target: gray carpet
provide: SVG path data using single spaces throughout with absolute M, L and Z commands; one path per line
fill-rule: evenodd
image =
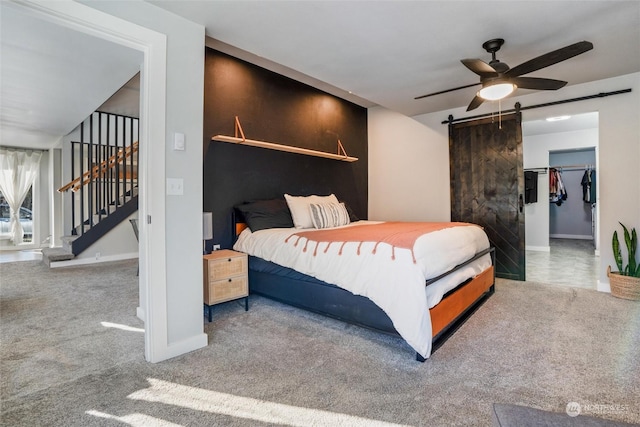
M 582 407 L 581 415 L 629 423 L 640 423 L 640 303 L 618 299 L 596 291 L 524 282 L 498 280 L 496 293 L 424 364 L 413 361 L 414 353 L 402 340 L 288 307 L 260 297 L 252 297 L 249 313 L 236 301 L 214 307 L 214 322 L 205 325 L 210 346 L 159 364 L 144 362 L 142 324 L 135 316 L 138 295 L 135 260 L 92 266 L 48 270 L 41 262 L 0 263 L 1 413 L 2 426 L 105 426 L 187 426 L 334 425 L 491 426 L 494 403 L 509 404 L 565 414 L 568 402 L 576 402 Z

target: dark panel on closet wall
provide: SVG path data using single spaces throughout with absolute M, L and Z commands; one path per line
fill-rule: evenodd
M 214 212 L 214 241 L 228 248 L 231 244 L 231 210 L 235 204 L 250 200 L 279 197 L 284 193 L 299 195 L 335 193 L 338 198 L 346 202 L 360 218 L 367 218 L 367 113 L 366 109 L 296 81 L 211 49 L 206 49 L 205 69 L 204 120 L 204 210 Z M 360 159 L 352 163 L 220 142 L 210 142 L 211 136 L 218 134 L 234 136 L 234 116 L 238 116 L 247 138 L 322 151 L 336 153 L 338 136 L 349 155 Z

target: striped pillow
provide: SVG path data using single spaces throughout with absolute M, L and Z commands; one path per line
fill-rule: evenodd
M 335 204 L 334 202 L 330 204 L 311 204 L 309 205 L 312 222 L 314 228 L 318 229 L 335 227 L 349 224 L 350 220 L 349 215 L 344 203 Z

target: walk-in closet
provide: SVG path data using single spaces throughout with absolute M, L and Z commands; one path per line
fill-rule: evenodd
M 549 238 L 556 238 L 589 240 L 593 242 L 595 234 L 595 219 L 597 176 L 595 153 L 595 147 L 583 149 L 554 151 L 549 153 L 549 203 Z

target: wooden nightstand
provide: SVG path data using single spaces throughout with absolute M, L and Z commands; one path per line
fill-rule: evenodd
M 219 250 L 203 256 L 203 264 L 204 272 L 203 277 L 204 303 L 207 308 L 208 320 L 210 323 L 212 319 L 212 306 L 221 303 L 241 298 L 245 298 L 245 311 L 248 311 L 248 263 L 247 254 L 230 250 Z

